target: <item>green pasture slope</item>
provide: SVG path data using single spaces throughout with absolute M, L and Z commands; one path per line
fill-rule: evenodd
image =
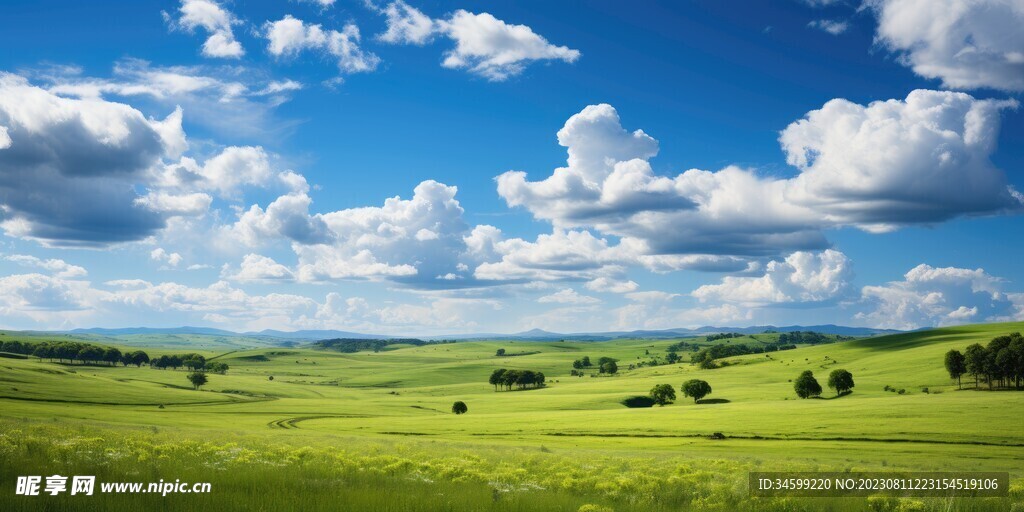
M 942 368 L 945 351 L 1024 329 L 1024 323 L 967 326 L 857 340 L 729 358 L 729 366 L 705 371 L 684 363 L 626 370 L 629 364 L 663 355 L 673 340 L 619 340 L 608 342 L 461 342 L 348 354 L 307 348 L 203 347 L 202 352 L 231 366 L 227 375 L 213 375 L 202 391 L 191 390 L 184 371 L 56 364 L 35 359 L 0 358 L 0 510 L 199 510 L 615 510 L 1024 510 L 1024 392 L 959 390 Z M 756 499 L 746 496 L 747 471 L 776 470 L 982 470 L 1010 472 L 1015 485 L 1009 499 Z M 13 488 L 18 474 L 96 474 L 99 481 L 210 481 L 212 494 L 14 497 Z M 837 399 L 827 387 L 821 399 L 797 400 L 789 380 L 810 369 L 824 386 L 829 372 L 840 367 L 854 373 L 855 392 Z M 547 388 L 496 392 L 486 379 L 495 368 L 540 370 L 547 376 Z M 620 402 L 664 382 L 680 393 L 674 405 L 644 409 L 627 409 Z M 584 356 L 618 358 L 620 375 L 569 377 L 573 361 Z M 701 405 L 681 396 L 680 383 L 693 377 L 708 380 L 714 391 Z M 183 344 L 145 340 L 154 353 L 184 351 Z M 713 343 L 767 343 L 770 334 Z M 459 417 L 449 412 L 454 400 L 466 401 L 470 412 Z M 496 357 L 498 347 L 510 354 L 536 352 L 528 355 Z M 907 390 L 903 395 L 882 390 L 885 386 Z

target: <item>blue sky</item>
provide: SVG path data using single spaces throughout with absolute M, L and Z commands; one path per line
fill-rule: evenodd
M 0 115 L 0 325 L 15 328 L 206 325 L 237 330 L 325 328 L 412 335 L 538 329 L 576 332 L 709 325 L 836 323 L 901 328 L 1024 318 L 1024 279 L 1019 264 L 1024 154 L 1024 115 L 1017 104 L 1024 90 L 1024 5 L 1015 1 L 920 0 L 624 3 L 275 1 L 4 2 L 0 27 Z

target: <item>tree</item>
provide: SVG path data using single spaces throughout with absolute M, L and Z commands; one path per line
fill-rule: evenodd
M 201 370 L 205 368 L 206 361 L 204 356 L 197 354 L 189 354 L 182 356 L 181 363 L 182 365 L 191 370 L 196 371 Z
M 467 405 L 462 401 L 455 401 L 451 409 L 454 414 L 459 415 L 466 413 L 468 410 Z
M 573 368 L 579 370 L 579 369 L 583 369 L 584 367 L 583 361 L 580 359 L 578 359 L 573 362 Z
M 600 366 L 599 371 L 601 373 L 613 374 L 617 373 L 618 369 L 616 362 L 614 361 L 608 361 L 604 363 Z
M 956 350 L 949 350 L 945 356 L 945 367 L 951 379 L 955 379 L 958 384 L 958 388 L 962 390 L 961 379 L 962 375 L 967 372 L 965 357 L 962 353 Z
M 506 354 L 506 350 L 503 348 L 499 348 L 496 352 L 496 356 L 503 356 Z
M 673 350 L 668 352 L 666 359 L 669 364 L 673 364 L 679 361 L 680 360 L 680 356 L 678 355 L 676 351 Z
M 136 365 L 137 367 L 141 367 L 142 364 L 147 364 L 150 362 L 150 358 L 146 352 L 140 350 L 131 353 L 131 363 Z
M 975 386 L 977 389 L 979 382 L 979 377 L 985 374 L 987 363 L 987 350 L 981 344 L 976 343 L 969 346 L 965 349 L 965 360 L 967 373 L 974 377 L 975 381 Z
M 794 382 L 794 389 L 798 396 L 803 399 L 819 396 L 822 392 L 822 388 L 809 369 L 801 374 Z
M 490 384 L 495 387 L 496 392 L 498 385 L 502 385 L 504 383 L 503 376 L 506 371 L 505 369 L 495 369 L 492 373 L 489 379 Z
M 681 389 L 685 396 L 693 398 L 695 403 L 706 396 L 712 393 L 712 387 L 705 381 L 697 379 L 691 379 L 682 384 Z
M 841 395 L 851 390 L 855 386 L 852 374 L 848 371 L 844 369 L 836 369 L 830 373 L 828 381 L 828 386 L 836 390 L 837 395 Z
M 192 384 L 195 390 L 197 390 L 208 382 L 208 378 L 204 372 L 195 371 L 188 374 L 187 377 Z
M 41 360 L 45 358 L 52 359 L 54 350 L 52 347 L 47 344 L 41 344 L 33 350 L 32 355 L 40 359 Z
M 619 360 L 609 357 L 600 357 L 598 360 L 597 364 L 599 367 L 609 362 L 616 362 Z
M 109 348 L 104 351 L 103 358 L 104 361 L 112 365 L 116 365 L 120 361 L 122 357 L 122 353 L 118 349 L 114 348 Z
M 581 359 L 581 363 L 583 367 L 588 367 L 593 366 L 589 357 L 590 356 L 585 356 Z
M 657 384 L 650 391 L 650 396 L 660 407 L 673 402 L 676 397 L 674 388 L 669 384 Z
M 96 362 L 102 360 L 105 352 L 102 348 L 94 346 L 85 346 L 77 352 L 76 358 L 84 363 L 87 362 Z
M 229 365 L 222 362 L 215 361 L 206 363 L 206 370 L 210 372 L 219 374 L 223 375 L 228 371 Z

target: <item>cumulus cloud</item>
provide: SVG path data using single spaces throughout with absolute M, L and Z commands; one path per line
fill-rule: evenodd
M 422 12 L 403 1 L 397 0 L 378 10 L 387 17 L 387 28 L 385 32 L 378 35 L 377 39 L 383 42 L 394 44 L 410 44 L 421 45 L 429 42 L 440 29 L 440 24 Z
M 1017 0 L 976 1 L 972 0 L 868 0 L 867 4 L 878 18 L 877 41 L 900 55 L 900 61 L 920 76 L 941 80 L 945 87 L 961 89 L 988 88 L 1009 91 L 1024 91 L 1024 31 L 1020 30 L 1024 22 L 1024 3 Z
M 566 288 L 552 294 L 543 296 L 537 299 L 537 302 L 542 303 L 573 304 L 594 304 L 602 302 L 596 298 L 580 294 L 571 288 Z
M 141 206 L 134 186 L 147 183 L 150 173 L 165 156 L 179 152 L 184 139 L 180 114 L 174 114 L 165 122 L 150 119 L 126 104 L 61 97 L 29 84 L 23 77 L 4 73 L 0 77 L 0 126 L 4 126 L 11 141 L 8 148 L 0 150 L 0 226 L 8 235 L 36 239 L 48 244 L 93 246 L 142 239 L 164 227 L 167 215 Z
M 35 273 L 29 274 L 18 274 L 0 277 L 0 313 L 8 322 L 12 318 L 26 318 L 36 322 L 49 321 L 60 316 L 85 310 L 88 306 L 88 283 Z
M 1021 209 L 1020 195 L 1008 185 L 1005 174 L 990 162 L 999 128 L 999 111 L 1017 106 L 1013 101 L 977 100 L 963 93 L 915 90 L 904 100 L 879 101 L 866 106 L 835 99 L 785 129 L 779 139 L 788 161 L 800 172 L 795 178 L 761 177 L 756 171 L 730 166 L 716 172 L 692 169 L 672 177 L 655 175 L 648 161 L 657 153 L 657 142 L 641 130 L 623 130 L 617 111 L 609 105 L 591 105 L 569 119 L 558 134 L 559 143 L 568 149 L 568 165 L 539 181 L 528 181 L 525 172 L 509 171 L 497 177 L 498 193 L 510 206 L 527 208 L 536 218 L 550 221 L 557 229 L 588 228 L 622 238 L 622 245 L 647 258 L 642 261 L 651 269 L 712 268 L 735 271 L 751 264 L 752 258 L 828 248 L 823 230 L 847 225 L 874 232 L 892 230 L 904 225 L 941 222 L 958 216 L 994 214 Z
M 4 259 L 17 263 L 22 266 L 40 268 L 51 272 L 54 277 L 61 278 L 68 278 L 83 277 L 87 275 L 86 269 L 80 266 L 70 264 L 61 259 L 41 259 L 37 257 L 29 255 L 16 254 L 5 256 Z
M 265 137 L 269 134 L 279 134 L 291 129 L 295 123 L 275 118 L 274 109 L 289 100 L 291 93 L 302 88 L 297 81 L 269 79 L 262 73 L 254 69 L 228 65 L 158 66 L 140 59 L 126 58 L 117 61 L 108 77 L 84 76 L 80 68 L 65 66 L 44 66 L 32 71 L 32 77 L 47 85 L 48 90 L 59 95 L 90 99 L 102 98 L 132 101 L 144 100 L 171 108 L 179 106 L 189 112 L 189 120 L 230 136 Z
M 401 0 L 397 0 L 380 9 L 376 10 L 387 17 L 387 30 L 377 37 L 381 41 L 396 44 L 425 44 L 436 35 L 443 35 L 455 43 L 455 47 L 444 54 L 442 66 L 453 69 L 463 69 L 492 81 L 503 81 L 522 72 L 530 62 L 558 60 L 569 63 L 575 62 L 581 55 L 578 50 L 552 44 L 527 26 L 509 24 L 488 13 L 473 13 L 459 9 L 445 19 L 433 19 Z
M 245 52 L 241 45 L 235 38 L 232 26 L 241 23 L 234 15 L 220 4 L 212 0 L 181 0 L 181 4 L 178 10 L 179 17 L 175 20 L 169 13 L 163 13 L 165 19 L 173 29 L 180 29 L 193 34 L 197 28 L 203 28 L 209 35 L 202 48 L 202 54 L 207 57 L 224 58 L 240 58 Z
M 1024 319 L 1024 294 L 1006 292 L 1006 280 L 989 274 L 983 269 L 969 269 L 954 267 L 934 267 L 922 263 L 906 273 L 903 280 L 876 286 L 865 286 L 860 293 L 868 309 L 857 314 L 856 318 L 877 327 L 909 330 L 923 327 L 951 325 L 976 322 L 1009 321 Z
M 818 29 L 833 35 L 839 35 L 845 32 L 850 27 L 847 21 L 822 19 L 820 20 L 815 20 L 808 23 L 808 27 Z
M 231 271 L 227 269 L 223 275 L 228 279 L 236 281 L 275 281 L 290 280 L 294 278 L 292 271 L 287 267 L 268 257 L 257 254 L 252 253 L 245 255 L 237 271 Z
M 690 294 L 702 302 L 724 302 L 741 304 L 749 307 L 774 304 L 821 302 L 836 298 L 846 290 L 852 275 L 851 261 L 842 253 L 834 250 L 827 250 L 820 253 L 796 252 L 782 260 L 769 262 L 763 275 L 758 277 L 725 276 L 719 284 L 703 285 Z
M 164 263 L 169 267 L 176 267 L 183 261 L 183 257 L 179 253 L 173 252 L 169 252 L 162 248 L 155 248 L 150 253 L 150 258 L 155 261 Z
M 362 49 L 360 31 L 354 23 L 346 24 L 340 32 L 335 30 L 324 30 L 319 24 L 308 24 L 289 15 L 279 20 L 264 23 L 265 36 L 268 40 L 268 52 L 277 57 L 285 57 L 294 56 L 304 51 L 311 50 L 324 52 L 334 57 L 341 72 L 346 73 L 370 72 L 376 69 L 380 61 L 379 57 Z
M 629 280 L 617 280 L 604 277 L 599 277 L 584 284 L 588 290 L 599 292 L 620 293 L 634 292 L 640 287 L 636 282 Z
M 501 260 L 485 262 L 476 267 L 474 274 L 477 279 L 499 281 L 559 281 L 568 280 L 597 282 L 593 286 L 615 287 L 611 282 L 620 280 L 625 271 L 624 263 L 628 261 L 628 255 L 623 253 L 617 246 L 609 245 L 607 240 L 595 237 L 588 231 L 556 231 L 551 234 L 541 234 L 532 242 L 518 238 L 505 239 L 493 243 L 493 250 Z

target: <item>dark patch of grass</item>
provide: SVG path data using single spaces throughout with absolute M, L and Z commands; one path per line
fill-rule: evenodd
M 648 396 L 638 395 L 640 396 L 635 396 L 624 399 L 621 403 L 625 406 L 631 408 L 647 408 L 651 407 L 655 404 L 655 400 Z

